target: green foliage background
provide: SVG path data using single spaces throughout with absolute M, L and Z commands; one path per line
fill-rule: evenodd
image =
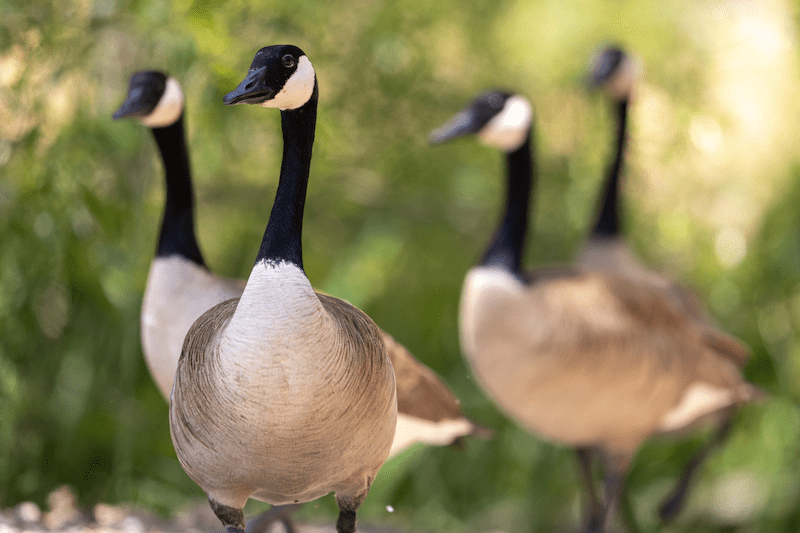
M 225 108 L 220 99 L 241 80 L 257 48 L 288 41 L 306 50 L 319 75 L 321 105 L 305 222 L 304 250 L 307 273 L 316 287 L 356 303 L 450 384 L 470 416 L 497 431 L 494 441 L 471 441 L 464 451 L 419 447 L 384 467 L 359 518 L 363 521 L 427 531 L 554 531 L 579 524 L 580 491 L 571 453 L 523 432 L 494 408 L 471 379 L 458 349 L 456 313 L 461 280 L 491 234 L 502 196 L 501 156 L 469 140 L 431 149 L 425 137 L 477 92 L 496 85 L 522 91 L 536 103 L 539 179 L 528 263 L 570 260 L 591 218 L 609 146 L 612 122 L 604 101 L 584 91 L 585 60 L 600 41 L 617 40 L 639 54 L 644 78 L 635 107 L 626 185 L 626 227 L 644 261 L 697 288 L 720 323 L 755 349 L 746 376 L 774 395 L 770 401 L 743 410 L 730 442 L 703 468 L 691 506 L 668 531 L 800 532 L 800 173 L 797 154 L 797 4 L 781 3 L 543 0 L 277 2 L 268 0 L 0 0 L 0 485 L 0 506 L 30 499 L 41 503 L 61 483 L 74 486 L 82 503 L 123 502 L 169 514 L 203 495 L 181 470 L 170 444 L 166 405 L 147 374 L 139 346 L 139 307 L 163 202 L 162 170 L 149 131 L 131 121 L 116 123 L 109 118 L 125 94 L 130 73 L 151 67 L 177 76 L 187 97 L 187 124 L 197 192 L 199 241 L 211 267 L 222 275 L 247 276 L 272 203 L 281 153 L 278 114 L 247 106 Z M 629 496 L 642 531 L 656 531 L 655 510 L 681 466 L 705 435 L 680 440 L 658 439 L 643 446 L 628 480 Z M 332 497 L 301 512 L 332 523 Z

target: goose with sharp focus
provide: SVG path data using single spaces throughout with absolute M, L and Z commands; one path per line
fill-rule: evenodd
M 193 191 L 184 127 L 184 94 L 176 78 L 157 71 L 136 72 L 131 78 L 126 100 L 114 114 L 114 118 L 134 118 L 150 128 L 156 140 L 165 170 L 166 202 L 156 254 L 151 266 L 142 306 L 141 329 L 143 352 L 153 380 L 168 402 L 184 338 L 194 321 L 208 309 L 228 299 L 241 296 L 246 281 L 216 276 L 209 271 L 201 255 L 194 230 Z M 408 350 L 387 333 L 381 332 L 394 368 L 397 382 L 398 420 L 389 458 L 400 453 L 415 443 L 450 445 L 468 434 L 486 438 L 490 432 L 465 417 L 455 396 L 434 372 L 414 358 Z M 273 521 L 281 521 L 291 530 L 290 515 L 297 506 L 271 509 L 254 520 L 248 528 L 249 533 L 265 532 Z
M 620 276 L 574 267 L 548 267 L 525 273 L 521 266 L 528 225 L 530 195 L 534 184 L 532 149 L 532 106 L 523 96 L 497 91 L 482 94 L 444 126 L 431 134 L 431 142 L 440 143 L 467 134 L 476 134 L 483 143 L 506 152 L 507 192 L 501 222 L 477 266 L 467 273 L 462 290 L 459 325 L 462 348 L 480 383 L 497 404 L 521 425 L 551 441 L 577 448 L 600 450 L 605 466 L 605 499 L 601 520 L 587 524 L 589 531 L 608 531 L 615 519 L 624 476 L 638 446 L 653 434 L 681 431 L 703 421 L 725 416 L 729 408 L 758 396 L 757 389 L 742 379 L 736 364 L 713 343 L 708 342 L 705 323 L 686 315 L 673 299 L 649 285 L 632 283 Z
M 588 238 L 578 255 L 578 264 L 588 269 L 620 276 L 632 282 L 645 284 L 661 291 L 688 315 L 706 325 L 706 342 L 714 345 L 720 354 L 727 356 L 742 368 L 750 358 L 750 350 L 737 339 L 720 330 L 707 320 L 705 311 L 699 299 L 693 292 L 661 275 L 644 267 L 633 254 L 621 231 L 620 207 L 621 203 L 621 177 L 627 139 L 628 113 L 639 71 L 634 59 L 619 46 L 611 45 L 603 48 L 591 61 L 589 82 L 592 87 L 601 89 L 610 99 L 614 112 L 616 133 L 614 143 L 612 161 L 608 167 L 596 219 Z M 662 520 L 668 521 L 675 517 L 685 500 L 691 479 L 711 450 L 720 444 L 726 438 L 732 425 L 732 418 L 735 411 L 731 409 L 730 416 L 722 418 L 716 434 L 698 454 L 688 462 L 675 488 L 659 509 Z
M 226 105 L 245 103 L 280 109 L 284 146 L 279 182 L 273 207 L 255 263 L 242 296 L 222 303 L 202 315 L 187 333 L 176 373 L 170 405 L 170 427 L 175 450 L 185 471 L 204 490 L 215 513 L 229 533 L 244 532 L 243 506 L 250 497 L 276 505 L 305 502 L 335 491 L 339 514 L 335 528 L 341 533 L 355 531 L 357 511 L 390 450 L 396 426 L 397 404 L 394 373 L 379 329 L 366 314 L 344 301 L 315 293 L 303 269 L 301 231 L 317 116 L 318 86 L 314 68 L 305 53 L 293 45 L 276 45 L 259 49 L 243 82 L 223 98 Z

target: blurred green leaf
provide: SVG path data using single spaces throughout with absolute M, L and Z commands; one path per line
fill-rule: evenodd
M 256 49 L 288 41 L 306 50 L 319 76 L 321 103 L 304 227 L 305 270 L 316 287 L 354 301 L 451 385 L 469 416 L 497 431 L 494 441 L 469 441 L 465 450 L 416 448 L 383 469 L 359 518 L 407 529 L 447 531 L 552 531 L 578 525 L 581 490 L 570 452 L 530 435 L 506 419 L 482 393 L 459 354 L 456 318 L 461 281 L 491 235 L 503 196 L 501 156 L 471 140 L 431 149 L 426 134 L 486 87 L 505 87 L 529 95 L 536 106 L 538 177 L 528 264 L 570 261 L 590 222 L 611 144 L 611 117 L 606 103 L 582 88 L 587 59 L 600 42 L 617 41 L 639 54 L 643 78 L 635 98 L 625 184 L 625 228 L 643 261 L 695 287 L 721 325 L 750 344 L 755 352 L 745 374 L 774 397 L 741 413 L 732 441 L 703 468 L 691 507 L 668 531 L 796 532 L 800 526 L 799 422 L 800 372 L 800 179 L 796 143 L 798 133 L 797 6 L 780 3 L 540 1 L 337 2 L 250 0 L 118 0 L 105 2 L 3 1 L 0 22 L 0 450 L 0 506 L 31 499 L 43 505 L 47 494 L 64 483 L 74 486 L 82 503 L 123 501 L 169 514 L 203 495 L 174 458 L 167 423 L 167 407 L 147 374 L 139 344 L 139 306 L 163 208 L 163 173 L 151 135 L 138 124 L 110 120 L 135 70 L 158 68 L 178 77 L 188 98 L 186 116 L 197 197 L 199 242 L 214 272 L 237 277 L 249 273 L 269 212 L 280 166 L 281 141 L 278 115 L 247 107 L 225 108 L 220 100 L 244 75 Z M 656 439 L 641 449 L 628 481 L 628 491 L 641 531 L 661 531 L 654 512 L 684 462 L 705 437 L 702 433 L 683 441 Z M 329 497 L 302 510 L 303 517 L 330 520 L 335 507 Z M 748 498 L 725 498 L 737 489 Z

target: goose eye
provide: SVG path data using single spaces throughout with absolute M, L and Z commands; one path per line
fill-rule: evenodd
M 295 63 L 295 59 L 292 55 L 288 54 L 283 56 L 282 60 L 282 64 L 287 68 L 291 68 Z

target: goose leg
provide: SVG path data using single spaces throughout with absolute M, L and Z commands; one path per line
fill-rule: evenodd
M 337 533 L 354 533 L 356 528 L 356 511 L 354 510 L 340 508 L 338 518 L 337 517 L 336 529 Z
M 581 476 L 585 485 L 587 497 L 588 512 L 584 520 L 585 526 L 583 530 L 586 533 L 595 533 L 601 530 L 603 515 L 603 507 L 597 494 L 592 471 L 592 449 L 588 447 L 576 448 L 576 454 Z
M 244 533 L 245 526 L 243 510 L 221 504 L 209 498 L 209 502 L 215 514 L 225 527 L 225 533 Z
M 734 411 L 730 410 L 725 415 L 713 436 L 691 459 L 685 467 L 675 487 L 659 508 L 659 516 L 663 522 L 667 523 L 674 519 L 684 506 L 691 483 L 695 474 L 703 464 L 709 453 L 722 444 L 728 437 L 732 428 Z
M 356 527 L 356 512 L 366 497 L 367 491 L 365 490 L 362 495 L 355 498 L 336 495 L 336 501 L 339 508 L 339 514 L 337 519 L 336 528 L 337 533 L 355 533 Z
M 296 533 L 296 529 L 293 521 L 293 514 L 300 508 L 300 504 L 276 505 L 249 522 L 246 533 L 266 533 L 272 524 L 279 521 L 283 524 L 286 533 Z
M 631 458 L 629 455 L 617 454 L 609 454 L 605 459 L 606 466 L 605 471 L 605 505 L 601 527 L 599 531 L 603 533 L 610 533 L 612 527 L 618 514 L 623 490 L 624 480 Z

